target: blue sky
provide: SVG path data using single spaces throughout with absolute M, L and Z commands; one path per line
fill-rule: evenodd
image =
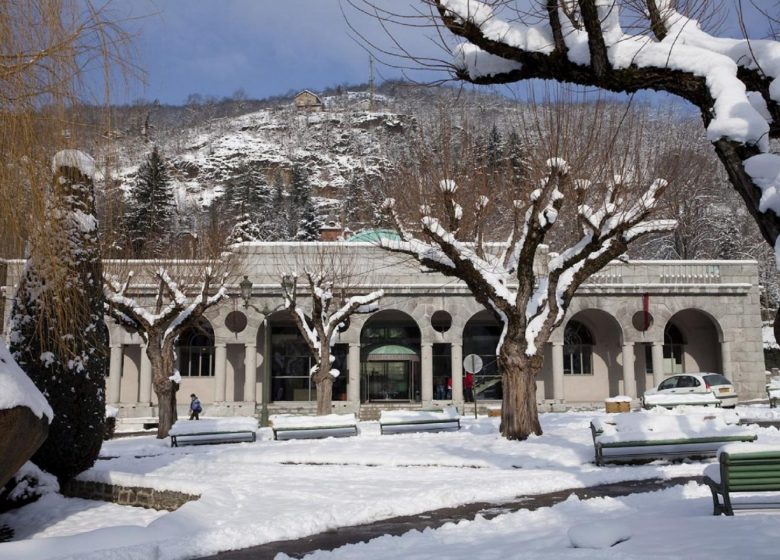
M 115 101 L 126 102 L 141 98 L 181 105 L 190 93 L 225 97 L 242 88 L 250 98 L 260 98 L 306 88 L 316 90 L 343 83 L 366 82 L 368 77 L 368 53 L 351 38 L 340 7 L 347 2 L 336 0 L 114 0 L 111 5 L 119 17 L 139 18 L 126 21 L 125 26 L 135 34 L 136 63 L 146 71 L 146 85 L 134 84 L 129 90 L 115 93 Z M 404 45 L 417 54 L 442 56 L 423 31 L 399 29 L 398 33 Z M 387 45 L 387 40 L 375 22 L 353 11 L 349 20 L 373 39 Z M 395 9 L 408 11 L 410 5 L 420 5 L 410 0 L 380 0 Z M 377 65 L 377 79 L 400 77 L 400 71 Z M 752 28 L 761 27 L 760 18 L 750 18 Z M 774 5 L 774 0 L 758 0 L 759 4 Z M 734 17 L 726 17 L 726 25 L 734 25 Z
M 145 87 L 137 83 L 128 93 L 120 92 L 124 100 L 139 98 L 157 99 L 165 103 L 182 103 L 190 92 L 220 97 L 228 96 L 242 87 L 250 98 L 260 98 L 306 88 L 315 90 L 341 83 L 365 82 L 368 78 L 368 54 L 350 36 L 338 0 L 115 0 L 112 7 L 120 17 L 141 17 L 124 23 L 136 36 L 135 45 L 137 64 L 147 72 Z M 419 51 L 431 49 L 425 37 L 407 32 L 405 40 Z M 377 67 L 377 79 L 400 76 L 399 71 Z M 373 27 L 366 17 L 353 13 L 354 21 L 364 29 Z

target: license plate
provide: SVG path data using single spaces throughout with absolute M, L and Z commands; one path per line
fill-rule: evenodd
M 719 388 L 719 393 L 727 393 L 729 392 L 729 388 Z

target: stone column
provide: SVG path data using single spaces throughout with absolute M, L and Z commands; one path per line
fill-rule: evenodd
M 152 366 L 146 352 L 147 346 L 142 344 L 141 349 L 140 380 L 139 378 L 139 403 L 142 404 L 147 405 L 151 404 L 152 382 Z
M 563 344 L 562 342 L 552 342 L 552 364 L 553 386 L 553 398 L 556 403 L 561 403 L 565 401 L 564 384 L 564 367 Z
M 252 343 L 245 343 L 245 358 L 244 363 L 245 375 L 245 379 L 243 395 L 243 399 L 245 402 L 256 403 L 257 366 L 257 355 L 256 344 Z
M 433 375 L 432 352 L 432 343 L 421 343 L 421 399 L 423 403 L 430 403 L 433 398 Z
M 109 376 L 107 386 L 107 402 L 110 404 L 115 404 L 120 402 L 120 397 L 121 379 L 123 363 L 123 349 L 122 345 L 112 345 L 110 348 L 110 361 Z
M 348 373 L 347 398 L 352 405 L 359 406 L 360 402 L 360 353 L 361 347 L 360 343 L 350 343 L 349 347 L 347 363 Z
M 453 343 L 451 346 L 451 365 L 452 387 L 452 400 L 455 402 L 463 402 L 464 398 L 463 393 L 463 371 L 462 367 L 463 359 L 463 349 L 461 344 Z
M 215 346 L 215 383 L 214 402 L 225 402 L 226 394 L 226 343 L 217 343 Z
M 656 388 L 665 378 L 663 352 L 663 342 L 652 342 L 652 355 L 653 377 L 653 383 Z
M 721 344 L 721 358 L 722 372 L 728 379 L 734 383 L 732 362 L 731 355 L 731 347 L 730 342 L 724 340 Z
M 623 370 L 623 382 L 624 380 L 623 390 L 624 394 L 636 399 L 637 393 L 636 380 L 635 375 L 634 352 L 634 343 L 627 343 L 622 346 Z

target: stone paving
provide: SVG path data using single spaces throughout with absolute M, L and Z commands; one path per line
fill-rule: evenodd
M 509 502 L 497 503 L 474 503 L 452 508 L 437 509 L 411 516 L 401 516 L 362 525 L 343 527 L 300 539 L 274 542 L 241 550 L 224 552 L 200 560 L 257 560 L 272 559 L 279 553 L 284 553 L 294 558 L 300 558 L 317 550 L 332 550 L 344 545 L 365 542 L 383 535 L 401 535 L 412 530 L 435 529 L 447 523 L 473 519 L 478 515 L 490 519 L 500 515 L 524 509 L 531 510 L 556 505 L 574 494 L 581 499 L 601 497 L 616 497 L 639 493 L 655 491 L 694 481 L 700 481 L 700 477 L 680 477 L 666 480 L 650 479 L 600 485 L 594 487 L 569 489 L 551 493 L 519 497 Z

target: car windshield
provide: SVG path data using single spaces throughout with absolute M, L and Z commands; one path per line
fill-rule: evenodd
M 706 383 L 711 386 L 720 385 L 731 385 L 731 382 L 727 378 L 722 375 L 718 374 L 710 374 L 703 376 Z

